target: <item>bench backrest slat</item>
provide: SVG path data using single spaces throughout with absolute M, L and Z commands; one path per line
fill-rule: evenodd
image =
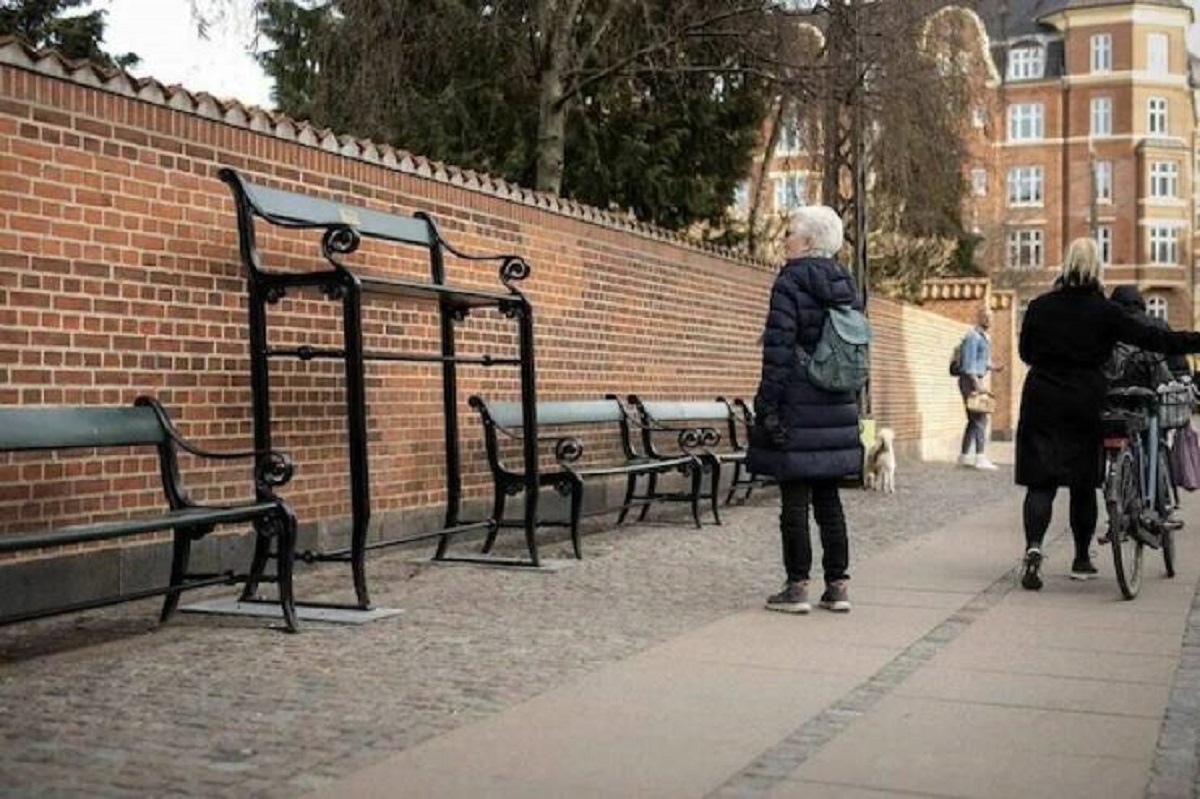
M 537 403 L 537 420 L 539 425 L 560 425 L 617 422 L 623 418 L 623 410 L 616 400 L 594 400 L 592 401 L 557 401 Z M 488 403 L 488 412 L 495 423 L 506 428 L 521 428 L 523 424 L 521 403 L 514 402 Z
M 56 407 L 22 407 L 18 408 L 0 408 L 0 451 L 15 451 L 145 445 L 156 445 L 166 441 L 166 433 L 153 407 L 108 407 L 86 408 Z
M 429 247 L 433 243 L 429 224 L 421 219 L 389 214 L 362 207 L 347 205 L 324 199 L 250 183 L 239 176 L 239 182 L 254 210 L 269 221 L 317 227 L 349 225 L 364 236 Z
M 724 420 L 729 418 L 729 409 L 724 403 L 699 401 L 651 401 L 641 403 L 649 417 L 660 422 L 714 420 Z

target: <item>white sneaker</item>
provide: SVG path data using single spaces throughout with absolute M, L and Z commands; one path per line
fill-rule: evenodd
M 960 454 L 955 464 L 959 467 L 970 468 L 976 465 L 975 456 L 968 454 Z
M 985 456 L 980 455 L 973 466 L 978 470 L 994 471 L 999 468 L 994 464 Z

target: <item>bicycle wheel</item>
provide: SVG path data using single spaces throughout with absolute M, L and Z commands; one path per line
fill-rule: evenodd
M 1128 447 L 1110 456 L 1105 487 L 1105 497 L 1108 513 L 1108 536 L 1113 552 L 1114 569 L 1120 590 L 1125 599 L 1130 600 L 1136 597 L 1140 588 L 1143 553 L 1143 545 L 1132 533 L 1133 525 L 1138 524 L 1142 504 L 1139 475 L 1135 456 Z
M 1165 519 L 1170 511 L 1178 507 L 1178 500 L 1174 492 L 1174 482 L 1171 474 L 1169 459 L 1161 446 L 1158 452 L 1159 496 L 1159 509 L 1160 519 Z M 1164 524 L 1160 532 L 1160 542 L 1165 568 L 1165 576 L 1172 579 L 1175 575 L 1175 557 L 1174 530 Z

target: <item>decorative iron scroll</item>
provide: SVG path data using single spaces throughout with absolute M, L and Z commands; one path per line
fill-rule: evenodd
M 256 480 L 262 486 L 268 488 L 278 488 L 289 482 L 294 474 L 294 465 L 291 459 L 284 453 L 276 451 L 271 451 L 259 459 L 256 465 Z
M 564 437 L 557 440 L 555 448 L 555 457 L 561 463 L 573 463 L 581 458 L 584 450 L 583 444 L 578 438 L 572 437 Z
M 502 283 L 511 290 L 516 291 L 515 287 L 510 283 L 523 281 L 529 277 L 531 269 L 528 263 L 522 257 L 510 255 L 505 257 L 499 269 L 499 276 Z

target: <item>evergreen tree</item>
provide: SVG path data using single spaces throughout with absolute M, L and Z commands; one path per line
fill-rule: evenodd
M 102 49 L 106 11 L 99 9 L 81 13 L 91 4 L 91 0 L 0 0 L 0 35 L 16 35 L 34 47 L 55 49 L 67 58 L 88 60 L 106 67 L 128 68 L 137 64 L 140 59 L 134 54 L 110 55 Z
M 722 217 L 735 185 L 748 170 L 768 92 L 767 83 L 749 72 L 745 29 L 735 27 L 748 7 L 722 0 L 653 0 L 635 5 L 614 0 L 575 0 L 560 4 L 537 0 L 264 0 L 260 28 L 275 45 L 259 58 L 277 84 L 275 96 L 282 110 L 337 129 L 375 138 L 414 152 L 605 207 L 633 208 L 643 219 L 674 228 Z

